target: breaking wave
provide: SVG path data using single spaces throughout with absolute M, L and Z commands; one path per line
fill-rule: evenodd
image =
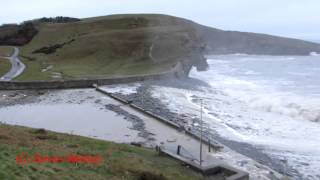
M 250 94 L 246 92 L 237 91 L 233 90 L 226 90 L 227 94 L 240 100 L 246 103 L 249 107 L 266 112 L 275 113 L 280 115 L 289 116 L 289 117 L 304 120 L 308 120 L 314 122 L 320 122 L 320 99 L 311 99 L 300 97 L 297 95 L 292 95 L 277 93 L 260 93 L 248 95 Z
M 320 54 L 316 52 L 310 52 L 310 56 L 320 56 Z
M 315 122 L 320 122 L 320 82 L 319 69 L 315 70 L 316 67 L 320 67 L 320 63 L 311 57 L 290 57 L 286 58 L 282 57 L 254 56 L 249 56 L 245 59 L 241 58 L 235 58 L 235 55 L 224 56 L 220 56 L 216 59 L 208 60 L 211 68 L 205 73 L 200 73 L 195 70 L 191 71 L 191 76 L 205 81 L 214 88 L 219 90 L 231 97 L 243 102 L 253 109 L 285 116 L 297 119 Z M 271 68 L 266 68 L 267 65 Z

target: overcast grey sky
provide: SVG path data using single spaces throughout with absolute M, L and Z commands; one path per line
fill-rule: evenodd
M 272 34 L 307 39 L 315 39 L 320 40 L 320 0 L 10 0 L 1 2 L 0 11 L 0 24 L 19 22 L 30 19 L 42 17 L 64 16 L 79 17 L 88 17 L 124 13 L 159 13 L 173 15 L 190 19 L 202 24 L 222 29 L 267 33 Z

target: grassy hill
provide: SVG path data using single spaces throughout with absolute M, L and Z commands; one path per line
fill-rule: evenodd
M 8 46 L 0 46 L 0 57 L 6 57 L 11 56 L 14 51 L 14 49 L 12 47 Z
M 155 14 L 131 14 L 129 15 L 115 15 L 83 19 L 77 19 L 61 17 L 57 18 L 44 18 L 26 22 L 21 25 L 7 25 L 0 28 L 0 44 L 13 43 L 22 43 L 20 57 L 27 66 L 26 70 L 17 80 L 43 80 L 66 79 L 93 78 L 147 74 L 168 71 L 180 61 L 183 66 L 186 75 L 194 64 L 200 70 L 206 69 L 207 65 L 203 53 L 212 54 L 242 53 L 253 54 L 288 55 L 307 55 L 311 52 L 320 52 L 320 45 L 304 41 L 261 34 L 239 32 L 233 31 L 225 31 L 200 25 L 188 20 L 171 16 Z M 33 38 L 29 43 L 31 35 Z
M 159 155 L 153 150 L 108 142 L 77 136 L 56 133 L 43 130 L 12 126 L 0 124 L 0 179 L 92 179 L 112 179 L 153 180 L 174 180 L 203 179 L 202 175 L 198 174 L 183 166 L 177 161 Z M 100 155 L 102 158 L 102 164 L 88 164 L 56 163 L 41 163 L 17 164 L 16 157 L 23 153 L 31 157 L 35 154 L 39 154 L 42 156 L 67 156 L 73 153 L 74 154 L 85 156 L 92 155 L 90 156 Z
M 184 20 L 169 16 L 151 15 L 114 15 L 110 16 L 84 19 L 78 22 L 64 23 L 40 23 L 36 26 L 39 32 L 30 43 L 21 48 L 21 57 L 27 66 L 26 72 L 17 80 L 47 80 L 56 78 L 71 79 L 75 79 L 84 77 L 91 78 L 111 76 L 120 76 L 164 72 L 175 66 L 178 61 L 186 61 L 194 51 L 191 49 L 198 44 L 195 30 L 186 24 Z

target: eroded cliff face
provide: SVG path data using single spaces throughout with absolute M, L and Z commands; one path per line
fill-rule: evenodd
M 148 58 L 156 64 L 169 63 L 175 64 L 180 63 L 182 66 L 182 72 L 178 74 L 184 74 L 184 77 L 188 77 L 190 71 L 193 66 L 197 68 L 197 70 L 202 71 L 206 70 L 208 66 L 205 56 L 206 45 L 203 40 L 197 29 L 197 25 L 191 21 L 179 18 L 168 16 L 158 19 L 155 24 L 155 19 L 151 20 L 147 18 L 141 18 L 141 21 L 145 22 L 144 26 L 152 27 L 156 27 L 158 29 L 152 29 L 152 31 L 146 31 L 148 38 L 144 38 L 149 40 L 150 40 L 145 47 L 149 49 L 143 51 L 147 54 Z
M 186 77 L 188 76 L 190 71 L 192 68 L 193 67 L 197 67 L 195 68 L 199 71 L 203 71 L 207 70 L 209 66 L 205 57 L 205 52 L 203 48 L 201 47 L 194 47 L 190 49 L 189 55 L 185 60 L 184 58 L 181 62 L 183 66 L 183 70 Z
M 208 66 L 207 59 L 205 58 L 206 50 L 206 44 L 203 39 L 197 28 L 197 24 L 196 24 L 191 21 L 186 20 L 182 19 L 177 19 L 180 20 L 176 23 L 180 26 L 184 28 L 184 36 L 183 36 L 180 41 L 183 42 L 179 44 L 180 48 L 184 50 L 182 51 L 176 59 L 177 60 L 182 64 L 183 68 L 183 73 L 187 78 L 188 76 L 190 71 L 194 66 L 199 71 L 203 71 L 207 70 Z
M 189 59 L 190 63 L 187 65 L 188 69 L 188 73 L 192 67 L 193 66 L 195 66 L 196 67 L 198 71 L 203 71 L 207 70 L 208 66 L 207 60 L 205 57 L 206 44 L 204 42 L 202 37 L 194 26 L 191 27 L 195 29 L 191 32 L 194 33 L 190 35 L 191 40 L 189 41 L 191 42 L 187 48 L 188 48 L 190 53 L 189 52 L 190 61 Z

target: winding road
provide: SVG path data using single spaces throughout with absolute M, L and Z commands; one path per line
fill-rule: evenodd
M 14 53 L 10 56 L 12 57 L 2 57 L 9 60 L 11 64 L 11 68 L 10 71 L 0 78 L 0 81 L 10 81 L 18 76 L 23 72 L 26 67 L 21 61 L 18 57 L 19 53 L 19 49 L 16 47 L 14 47 Z

